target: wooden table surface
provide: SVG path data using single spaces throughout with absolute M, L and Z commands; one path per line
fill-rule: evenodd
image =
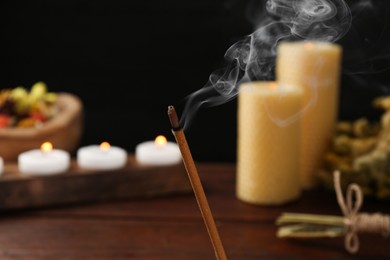
M 0 259 L 214 259 L 214 253 L 195 200 L 192 194 L 146 199 L 142 199 L 80 205 L 42 209 L 35 209 L 0 213 Z M 283 212 L 294 212 L 324 214 L 340 214 L 334 195 L 328 192 L 320 191 L 305 192 L 299 201 L 280 207 L 266 207 L 249 205 L 237 200 L 234 193 L 235 179 L 235 164 L 221 164 L 199 163 L 198 169 L 228 257 L 230 259 L 291 258 L 303 258 L 307 259 L 322 258 L 342 259 L 352 257 L 343 249 L 343 238 L 307 240 L 283 240 L 276 237 L 275 219 Z M 360 235 L 361 248 L 357 256 L 367 258 L 390 258 L 390 240 L 377 235 Z M 362 211 L 372 212 L 379 211 L 390 214 L 389 202 L 382 202 L 366 200 Z

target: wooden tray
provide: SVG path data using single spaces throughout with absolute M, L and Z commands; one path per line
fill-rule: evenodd
M 62 174 L 47 176 L 34 176 L 20 173 L 16 163 L 9 164 L 5 164 L 3 175 L 0 178 L 0 211 L 15 209 L 42 207 L 75 203 L 102 201 L 117 199 L 144 197 L 151 197 L 163 195 L 188 193 L 191 192 L 191 187 L 186 174 L 185 169 L 182 163 L 176 165 L 166 166 L 151 166 L 141 165 L 137 163 L 133 155 L 130 155 L 126 167 L 119 170 L 104 171 L 88 170 L 82 169 L 78 167 L 76 161 L 73 160 L 69 171 Z

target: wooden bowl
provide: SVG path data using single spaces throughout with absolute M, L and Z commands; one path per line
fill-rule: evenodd
M 19 154 L 25 151 L 33 149 L 38 149 L 42 143 L 48 141 L 53 144 L 54 149 L 61 149 L 72 152 L 77 148 L 80 140 L 83 128 L 83 111 L 82 104 L 79 98 L 69 93 L 59 93 L 56 103 L 59 109 L 59 113 L 49 121 L 44 123 L 41 127 L 21 128 L 0 128 L 0 156 L 6 161 L 16 161 Z

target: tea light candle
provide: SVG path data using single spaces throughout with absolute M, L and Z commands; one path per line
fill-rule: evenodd
M 77 159 L 78 165 L 82 168 L 100 170 L 110 170 L 117 169 L 121 168 L 125 166 L 127 162 L 127 152 L 123 149 L 119 147 L 111 146 L 108 142 L 104 142 L 99 145 L 92 145 L 80 148 L 77 152 Z
M 136 155 L 136 159 L 139 163 L 143 164 L 156 165 L 170 165 L 179 163 L 181 160 L 181 156 L 180 151 L 176 143 L 170 142 L 163 136 L 159 134 L 154 141 L 149 141 L 141 143 L 137 145 L 135 151 Z
M 31 150 L 21 153 L 18 157 L 18 163 L 19 171 L 23 173 L 34 175 L 50 175 L 55 174 L 62 173 L 68 170 L 70 163 L 70 157 L 69 153 L 63 150 L 55 149 L 53 151 L 53 147 L 50 142 L 46 142 L 42 144 L 40 149 Z
M 0 175 L 2 175 L 4 170 L 4 162 L 2 157 L 0 157 Z

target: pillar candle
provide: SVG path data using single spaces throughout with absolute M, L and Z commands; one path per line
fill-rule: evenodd
M 248 203 L 268 205 L 278 205 L 298 198 L 300 194 L 299 173 L 299 130 L 300 126 L 298 120 L 292 120 L 301 107 L 302 91 L 296 88 L 278 85 L 273 82 L 252 82 L 241 85 L 238 100 L 238 141 L 236 193 L 239 199 Z
M 316 185 L 316 180 L 315 175 L 320 166 L 325 152 L 330 142 L 336 119 L 338 108 L 339 76 L 340 72 L 341 47 L 335 44 L 322 42 L 318 42 L 298 41 L 299 42 L 282 42 L 278 47 L 276 65 L 276 78 L 279 83 L 292 85 L 303 89 L 304 93 L 304 97 L 302 107 L 302 112 L 301 151 L 300 166 L 301 184 L 303 188 L 310 188 Z

